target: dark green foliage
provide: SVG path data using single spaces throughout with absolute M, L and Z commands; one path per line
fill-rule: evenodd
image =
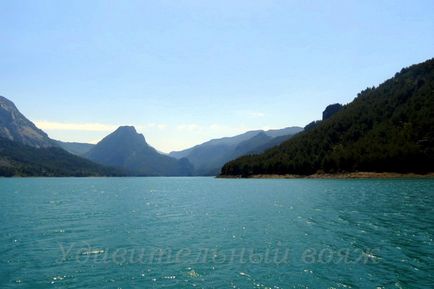
M 314 129 L 312 128 L 316 128 L 321 122 L 320 120 L 316 121 L 313 121 L 307 125 L 305 126 L 304 130 L 305 132 Z
M 337 103 L 335 104 L 334 104 L 327 106 L 323 113 L 323 117 L 322 120 L 324 120 L 328 119 L 334 115 L 336 113 L 341 110 L 343 106 L 341 104 Z
M 221 171 L 222 175 L 287 174 L 297 174 L 306 175 L 318 172 L 343 172 L 362 171 L 385 172 L 405 172 L 425 173 L 434 171 L 434 58 L 423 63 L 404 69 L 399 73 L 376 88 L 369 88 L 361 92 L 353 102 L 345 106 L 327 120 L 309 125 L 304 132 L 277 147 L 271 149 L 260 155 L 245 156 L 226 164 Z
M 57 147 L 37 148 L 26 145 L 3 138 L 0 138 L 0 176 L 74 176 L 78 177 L 89 176 L 119 176 L 123 174 L 120 171 L 98 165 L 89 161 L 73 155 Z

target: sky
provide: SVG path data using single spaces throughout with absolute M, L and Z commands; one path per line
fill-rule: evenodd
M 200 0 L 120 1 L 44 1 L 0 0 L 0 94 L 12 100 L 22 113 L 55 139 L 95 143 L 121 125 L 134 125 L 139 133 L 143 133 L 148 143 L 163 152 L 184 149 L 213 138 L 234 135 L 248 130 L 302 126 L 321 117 L 321 113 L 329 103 L 349 103 L 366 87 L 376 86 L 392 76 L 402 68 L 434 57 L 434 1 L 356 1 L 346 0 L 308 1 Z

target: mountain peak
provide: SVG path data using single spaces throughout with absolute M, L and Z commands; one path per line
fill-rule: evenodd
M 138 133 L 133 126 L 121 126 L 103 139 L 88 152 L 84 156 L 89 159 L 100 164 L 109 166 L 122 168 L 131 173 L 139 175 L 190 175 L 192 170 L 191 165 L 187 160 L 178 160 L 168 156 L 158 153 L 154 148 L 147 144 L 143 135 Z
M 134 126 L 119 126 L 116 130 L 115 132 L 128 132 L 134 134 L 138 134 Z
M 47 134 L 38 128 L 20 112 L 12 101 L 0 95 L 0 136 L 9 140 L 18 142 L 22 144 L 29 145 L 35 147 L 44 147 L 57 146 L 54 141 L 49 138 Z
M 137 132 L 134 126 L 120 126 L 113 132 L 100 141 L 98 144 L 116 143 L 123 146 L 138 147 L 147 146 L 146 140 L 143 135 Z
M 13 106 L 15 109 L 15 107 L 14 103 L 5 97 L 0 95 L 0 104 L 3 108 L 4 105 Z

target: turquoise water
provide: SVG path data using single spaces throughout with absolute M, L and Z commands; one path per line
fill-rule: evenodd
M 206 178 L 37 178 L 31 179 L 0 179 L 0 288 L 287 288 L 434 288 L 434 180 L 237 180 Z

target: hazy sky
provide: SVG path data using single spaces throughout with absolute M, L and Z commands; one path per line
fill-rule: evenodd
M 185 148 L 212 138 L 236 134 L 251 129 L 302 126 L 319 117 L 326 104 L 338 102 L 346 103 L 352 100 L 361 89 L 381 83 L 403 67 L 434 57 L 434 1 L 269 1 L 222 1 L 181 1 L 28 1 L 0 0 L 0 94 L 14 101 L 20 110 L 53 138 L 69 141 L 96 142 L 120 125 L 134 125 L 150 144 L 164 152 Z

